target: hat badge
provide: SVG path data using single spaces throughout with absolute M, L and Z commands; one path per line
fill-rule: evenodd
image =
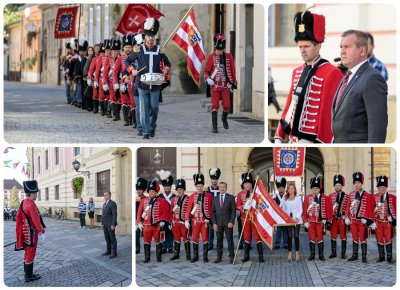
M 201 181 L 201 178 L 198 178 L 198 181 Z
M 337 182 L 339 180 L 337 176 L 336 179 Z
M 140 180 L 138 183 L 139 187 L 141 184 Z
M 383 179 L 382 177 L 381 182 L 384 182 L 384 178 Z
M 298 27 L 298 32 L 302 33 L 305 32 L 305 25 L 303 24 L 299 24 Z
M 359 178 L 359 175 L 357 173 L 356 178 Z

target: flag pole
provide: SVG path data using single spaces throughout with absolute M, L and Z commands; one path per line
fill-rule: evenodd
M 234 266 L 236 259 L 237 254 L 239 247 L 240 241 L 243 235 L 244 230 L 248 217 L 250 210 L 251 209 L 249 209 L 246 214 L 245 220 L 242 229 L 239 240 L 235 253 L 233 263 L 232 263 Z M 259 176 L 258 174 L 256 178 L 255 186 L 252 193 L 250 197 L 250 205 L 253 199 L 255 190 L 257 187 Z
M 170 35 L 165 42 L 162 47 L 163 48 L 165 48 L 166 45 L 182 24 L 186 19 L 189 14 L 193 8 L 194 6 L 194 4 L 192 4 L 186 13 L 178 24 Z

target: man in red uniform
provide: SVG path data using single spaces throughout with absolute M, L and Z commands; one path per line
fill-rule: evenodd
M 106 102 L 108 99 L 109 92 L 108 89 L 108 84 L 104 83 L 104 78 L 103 74 L 104 66 L 108 57 L 111 55 L 111 40 L 109 39 L 105 39 L 102 45 L 101 50 L 100 56 L 97 58 L 96 63 L 96 67 L 94 81 L 94 86 L 97 90 L 98 87 L 98 96 L 100 108 L 101 115 L 105 117 L 106 111 Z M 103 90 L 106 88 L 107 90 Z
M 307 260 L 311 261 L 315 259 L 315 245 L 318 244 L 319 261 L 325 261 L 324 254 L 324 246 L 323 237 L 326 223 L 332 223 L 332 208 L 331 199 L 320 192 L 323 188 L 323 181 L 321 176 L 311 178 L 310 183 L 310 187 L 313 192 L 305 196 L 303 203 L 303 216 L 302 216 L 305 228 L 308 229 L 308 233 L 310 248 L 310 256 Z
M 164 198 L 157 197 L 160 187 L 156 179 L 155 179 L 149 183 L 148 188 L 149 197 L 146 197 L 141 200 L 138 211 L 138 227 L 143 231 L 144 243 L 145 260 L 142 262 L 147 263 L 150 261 L 150 254 L 151 242 L 153 238 L 156 244 L 156 256 L 157 262 L 161 262 L 162 246 L 160 239 L 160 233 L 165 224 L 170 221 L 170 215 L 168 202 Z
M 219 191 L 218 181 L 220 177 L 221 173 L 220 169 L 216 167 L 214 167 L 209 169 L 209 176 L 211 181 L 211 185 L 207 187 L 207 191 L 212 194 L 213 198 L 217 197 L 218 196 L 220 192 Z M 210 227 L 209 234 L 209 239 L 208 243 L 209 247 L 209 251 L 213 249 L 214 241 L 214 231 L 213 227 Z
M 119 92 L 119 88 L 115 89 L 113 82 L 113 75 L 114 67 L 120 52 L 121 48 L 121 40 L 111 39 L 111 54 L 106 60 L 104 65 L 103 76 L 102 83 L 103 81 L 103 89 L 106 87 L 109 92 L 109 96 L 107 108 L 107 117 L 112 118 L 111 111 L 114 115 L 113 121 L 117 121 L 120 120 L 120 113 L 118 109 L 118 102 L 120 101 Z
M 375 212 L 375 221 L 377 226 L 375 232 L 378 247 L 379 257 L 377 262 L 385 261 L 385 253 L 384 248 L 386 244 L 387 263 L 394 263 L 392 256 L 392 241 L 393 231 L 396 225 L 396 196 L 387 192 L 388 182 L 388 178 L 385 176 L 380 176 L 376 178 L 377 182 L 378 193 L 374 194 L 375 202 L 376 204 L 374 212 Z
M 180 253 L 181 239 L 184 243 L 186 255 L 186 260 L 191 260 L 190 245 L 190 241 L 188 237 L 188 230 L 185 226 L 185 215 L 186 215 L 190 197 L 185 193 L 186 187 L 186 181 L 182 178 L 177 180 L 175 185 L 177 194 L 172 199 L 171 205 L 172 219 L 172 231 L 174 239 L 174 255 L 169 260 L 174 260 L 179 259 Z
M 289 92 L 275 136 L 275 143 L 281 143 L 288 135 L 292 143 L 331 143 L 333 138 L 331 126 L 331 108 L 334 95 L 343 75 L 339 69 L 320 56 L 321 46 L 325 36 L 325 16 L 307 12 L 298 12 L 295 17 L 295 40 L 300 50 L 301 56 L 305 63 L 293 70 L 291 84 Z
M 199 236 L 201 233 L 203 244 L 203 258 L 204 262 L 208 262 L 208 238 L 209 228 L 211 225 L 212 211 L 211 213 L 212 206 L 212 202 L 213 198 L 211 194 L 204 191 L 204 176 L 202 173 L 194 174 L 194 183 L 196 187 L 196 191 L 190 196 L 185 217 L 185 225 L 188 230 L 191 222 L 192 231 L 193 257 L 190 263 L 193 263 L 199 260 L 199 248 L 198 244 L 199 240 Z
M 362 259 L 362 263 L 367 263 L 367 231 L 368 225 L 373 230 L 377 229 L 374 220 L 374 211 L 375 203 L 373 195 L 363 190 L 362 187 L 364 180 L 364 175 L 360 172 L 354 172 L 353 177 L 354 190 L 349 195 L 349 201 L 346 208 L 346 214 L 345 223 L 350 226 L 353 242 L 353 252 L 352 257 L 349 258 L 348 261 L 358 260 L 358 245 L 361 241 Z
M 97 89 L 94 85 L 96 69 L 97 61 L 100 56 L 102 48 L 102 44 L 96 44 L 94 48 L 95 50 L 95 54 L 93 57 L 89 67 L 87 79 L 87 83 L 89 87 L 93 87 L 92 88 L 93 110 L 93 114 L 97 114 L 98 112 L 99 103 L 98 94 L 98 86 L 97 84 Z
M 118 58 L 115 64 L 113 74 L 113 85 L 115 90 L 119 89 L 120 92 L 122 109 L 124 121 L 125 121 L 124 126 L 129 126 L 129 121 L 128 117 L 129 113 L 130 100 L 133 99 L 132 92 L 133 79 L 131 76 L 127 76 L 128 80 L 128 83 L 125 83 L 124 78 L 123 80 L 122 75 L 126 70 L 125 60 L 132 51 L 133 47 L 135 44 L 135 39 L 133 34 L 129 34 L 124 36 L 123 37 L 122 42 L 123 48 L 123 52 Z M 136 126 L 136 117 L 134 120 L 134 126 Z
M 218 133 L 218 128 L 217 124 L 219 104 L 220 100 L 222 100 L 223 111 L 222 116 L 222 121 L 224 129 L 228 129 L 227 117 L 231 107 L 230 98 L 231 92 L 237 87 L 235 67 L 233 56 L 229 53 L 225 52 L 226 42 L 224 34 L 216 34 L 214 37 L 214 45 L 215 51 L 207 57 L 206 66 L 203 73 L 205 80 L 210 87 L 212 106 L 212 133 Z
M 24 190 L 27 198 L 21 202 L 16 218 L 16 240 L 15 250 L 25 250 L 24 261 L 25 282 L 28 282 L 40 279 L 42 277 L 37 274 L 33 274 L 33 268 L 38 242 L 38 234 L 41 234 L 43 239 L 46 237 L 44 236 L 45 230 L 45 226 L 40 215 L 40 213 L 35 203 L 36 198 L 39 191 L 37 181 L 35 180 L 23 181 Z
M 335 191 L 330 194 L 331 202 L 333 205 L 333 215 L 332 224 L 330 228 L 331 236 L 331 245 L 332 253 L 328 258 L 333 258 L 337 257 L 337 237 L 340 233 L 341 245 L 341 258 L 346 260 L 346 253 L 347 239 L 346 226 L 344 221 L 345 217 L 345 212 L 349 198 L 349 195 L 342 191 L 342 188 L 345 184 L 345 179 L 341 174 L 334 175 L 333 184 Z
M 236 203 L 236 208 L 240 213 L 240 219 L 241 217 L 243 235 L 245 243 L 244 246 L 244 257 L 242 260 L 243 264 L 250 259 L 250 246 L 252 234 L 254 240 L 256 243 L 259 255 L 259 261 L 260 263 L 264 262 L 262 242 L 256 229 L 254 224 L 251 222 L 251 218 L 248 212 L 250 209 L 253 192 L 253 188 L 255 181 L 251 172 L 253 171 L 249 171 L 241 175 L 242 181 L 243 190 L 238 193 Z

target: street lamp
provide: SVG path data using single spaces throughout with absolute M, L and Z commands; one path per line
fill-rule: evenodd
M 72 165 L 76 172 L 78 172 L 82 174 L 88 178 L 89 180 L 90 178 L 90 172 L 88 171 L 79 171 L 80 166 L 80 162 L 76 160 L 75 159 L 72 163 Z

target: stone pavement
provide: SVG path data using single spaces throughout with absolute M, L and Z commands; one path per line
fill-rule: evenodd
M 349 286 L 357 287 L 366 286 L 390 287 L 396 284 L 396 264 L 388 264 L 387 262 L 377 263 L 376 260 L 378 256 L 375 237 L 371 237 L 368 243 L 368 264 L 361 263 L 361 249 L 359 249 L 359 260 L 352 262 L 338 258 L 328 259 L 331 251 L 329 234 L 325 236 L 325 262 L 317 260 L 307 261 L 309 254 L 308 236 L 304 231 L 300 233 L 300 253 L 302 258 L 300 262 L 287 262 L 287 249 L 279 249 L 271 250 L 264 245 L 264 253 L 265 263 L 259 263 L 257 250 L 254 244 L 250 254 L 252 259 L 244 264 L 240 261 L 243 256 L 243 251 L 239 250 L 235 265 L 228 264 L 227 246 L 225 241 L 223 261 L 217 265 L 213 263 L 216 257 L 216 246 L 209 254 L 210 263 L 203 263 L 202 258 L 202 245 L 200 244 L 199 262 L 193 263 L 186 261 L 183 246 L 181 246 L 181 259 L 173 261 L 168 260 L 173 254 L 163 254 L 161 263 L 156 263 L 155 246 L 152 246 L 150 263 L 144 265 L 143 242 L 141 253 L 136 255 L 136 285 L 145 287 L 162 286 L 199 287 L 203 286 L 224 287 L 240 286 L 251 287 L 286 287 Z M 347 248 L 347 257 L 351 256 L 351 236 Z M 396 258 L 395 243 L 393 256 Z M 236 246 L 237 238 L 235 234 L 234 241 Z M 341 245 L 337 245 L 340 253 Z
M 46 238 L 44 242 L 39 236 L 39 244 L 34 264 L 34 272 L 41 274 L 42 278 L 36 281 L 27 283 L 24 282 L 23 257 L 24 251 L 14 251 L 15 231 L 15 222 L 8 221 L 4 222 L 4 282 L 6 286 L 28 287 L 32 286 L 39 287 L 50 286 L 57 287 L 102 286 L 106 287 L 113 286 L 130 286 L 132 279 L 132 236 L 117 236 L 118 248 L 118 258 L 112 259 L 100 255 L 105 251 L 106 247 L 102 228 L 98 227 L 91 229 L 78 229 L 79 221 L 57 220 L 50 218 L 43 218 L 46 225 Z
M 4 82 L 4 139 L 10 143 L 137 143 L 142 144 L 157 143 L 261 143 L 264 139 L 264 123 L 259 121 L 249 119 L 239 120 L 240 116 L 230 115 L 229 126 L 229 130 L 223 129 L 219 116 L 219 134 L 211 134 L 211 113 L 201 106 L 201 102 L 206 99 L 204 95 L 163 95 L 164 102 L 160 105 L 155 138 L 147 140 L 137 135 L 136 129 L 129 127 L 124 127 L 122 121 L 113 122 L 112 120 L 67 104 L 64 87 L 11 82 Z

